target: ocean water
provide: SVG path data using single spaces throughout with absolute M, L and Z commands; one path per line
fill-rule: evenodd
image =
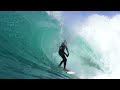
M 104 72 L 105 68 L 104 69 L 104 64 L 101 60 L 101 54 L 95 49 L 90 45 L 88 41 L 79 35 L 78 35 L 64 27 L 63 23 L 51 14 L 47 12 L 43 11 L 0 11 L 0 78 L 3 79 L 71 79 L 90 78 L 96 76 L 99 72 Z M 58 54 L 58 49 L 60 44 L 65 38 L 68 42 L 68 46 L 70 54 L 68 58 L 67 64 L 67 68 L 76 72 L 76 74 L 72 75 L 66 73 L 63 69 L 58 67 L 59 62 L 60 63 L 61 59 L 59 55 Z

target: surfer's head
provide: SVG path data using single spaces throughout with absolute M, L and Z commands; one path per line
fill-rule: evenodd
M 65 45 L 67 45 L 67 41 L 65 39 L 63 43 Z

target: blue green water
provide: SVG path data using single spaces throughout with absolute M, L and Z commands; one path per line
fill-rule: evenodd
M 29 11 L 24 12 L 22 11 L 0 11 L 0 78 L 3 79 L 54 79 L 73 79 L 77 78 L 77 76 L 68 74 L 60 68 L 58 66 L 59 63 L 61 58 L 59 57 L 57 53 L 60 41 L 60 35 L 61 29 L 60 22 L 51 16 L 49 16 L 46 12 L 42 11 L 33 11 L 35 12 Z M 75 40 L 71 41 L 69 44 L 70 55 L 69 59 L 68 66 L 71 69 L 75 70 L 78 74 L 78 76 L 83 75 L 91 75 L 95 74 L 96 71 L 94 69 L 88 70 L 87 68 L 93 67 L 94 68 L 98 70 L 101 70 L 101 65 L 98 61 L 99 61 L 100 57 L 95 54 L 94 50 L 80 37 L 76 37 Z M 79 69 L 82 69 L 86 72 L 82 73 Z M 93 61 L 97 59 L 97 61 L 98 62 L 93 62 Z M 88 71 L 92 71 L 89 74 Z M 79 66 L 75 68 L 74 67 L 74 66 Z M 74 57 L 74 62 L 72 61 L 73 59 Z M 78 47 L 78 49 L 75 48 Z M 79 62 L 81 63 L 76 63 Z

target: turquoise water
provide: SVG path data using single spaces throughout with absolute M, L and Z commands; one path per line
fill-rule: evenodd
M 42 11 L 38 12 L 38 11 L 31 12 L 33 11 L 28 11 L 24 12 L 20 11 L 1 11 L 0 14 L 0 78 L 3 79 L 54 79 L 73 79 L 78 78 L 78 76 L 82 75 L 86 76 L 86 77 L 90 75 L 94 76 L 96 71 L 94 69 L 90 69 L 90 67 L 94 68 L 97 70 L 102 70 L 101 65 L 102 65 L 99 61 L 100 57 L 89 45 L 85 40 L 80 37 L 77 37 L 72 41 L 69 44 L 70 55 L 67 68 L 73 69 L 77 74 L 78 72 L 77 76 L 73 75 L 70 75 L 65 72 L 60 68 L 58 68 L 58 64 L 59 64 L 61 58 L 59 57 L 57 53 L 60 42 L 60 33 L 61 29 L 60 22 L 51 16 L 49 16 L 46 12 Z M 81 72 L 80 69 L 84 70 L 84 73 Z M 95 63 L 94 60 L 98 60 Z M 89 73 L 87 72 L 90 71 Z

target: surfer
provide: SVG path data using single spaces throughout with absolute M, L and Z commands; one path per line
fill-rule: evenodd
M 67 43 L 65 39 L 64 42 L 61 44 L 61 46 L 59 47 L 59 52 L 58 52 L 59 54 L 62 57 L 63 60 L 60 62 L 59 67 L 61 66 L 62 63 L 64 63 L 64 70 L 66 70 L 66 62 L 67 62 L 67 59 L 66 56 L 68 57 L 69 56 L 69 51 L 68 52 Z M 65 53 L 65 48 L 68 54 Z M 65 56 L 65 55 L 67 55 Z

